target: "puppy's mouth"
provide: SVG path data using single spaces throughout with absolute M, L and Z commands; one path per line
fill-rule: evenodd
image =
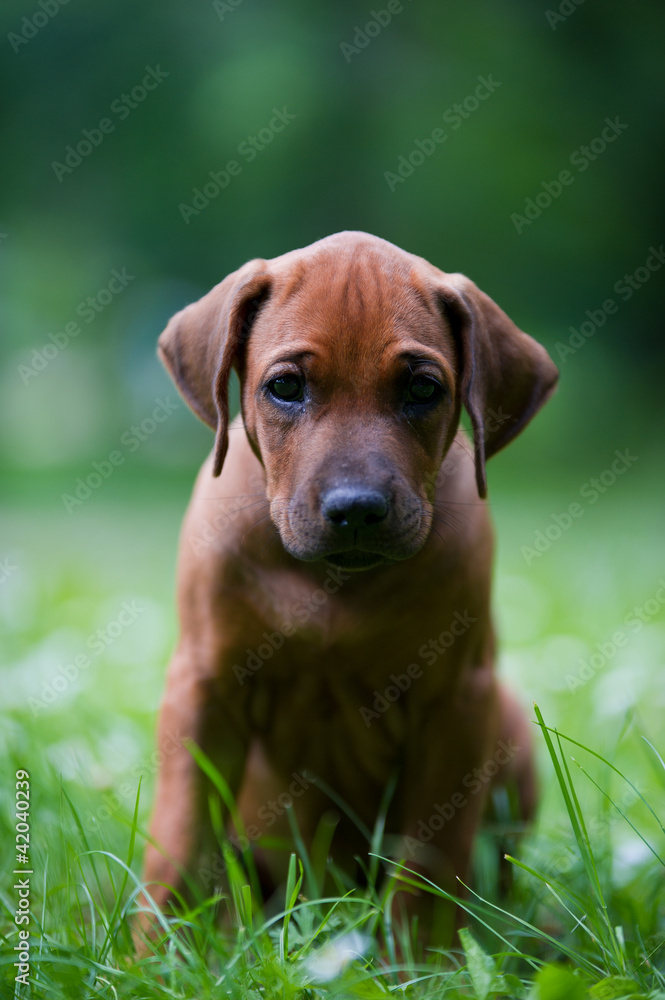
M 380 553 L 361 550 L 350 550 L 342 552 L 329 554 L 323 557 L 324 561 L 338 568 L 348 570 L 367 570 L 376 567 L 390 564 L 395 561 Z

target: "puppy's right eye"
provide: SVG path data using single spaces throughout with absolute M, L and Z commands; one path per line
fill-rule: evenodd
M 285 402 L 292 402 L 301 401 L 304 396 L 304 380 L 300 377 L 294 374 L 285 374 L 272 379 L 267 383 L 267 387 L 270 393 L 279 400 Z

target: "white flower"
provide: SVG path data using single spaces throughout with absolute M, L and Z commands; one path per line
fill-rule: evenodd
M 355 959 L 361 958 L 368 948 L 371 939 L 356 930 L 332 940 L 307 959 L 305 966 L 311 977 L 318 982 L 326 982 L 336 978 Z

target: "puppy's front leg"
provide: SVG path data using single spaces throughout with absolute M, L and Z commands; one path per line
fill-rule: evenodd
M 208 797 L 213 787 L 191 755 L 186 743 L 191 741 L 200 747 L 219 771 L 235 796 L 242 776 L 246 756 L 247 742 L 223 697 L 218 680 L 201 669 L 195 649 L 180 646 L 170 667 L 167 686 L 160 713 L 158 740 L 161 760 L 155 804 L 150 831 L 153 842 L 148 844 L 145 858 L 144 879 L 154 900 L 163 909 L 175 891 L 181 891 L 187 887 L 187 876 L 201 887 L 206 895 L 210 895 L 222 869 L 220 859 L 215 859 L 215 838 L 211 823 Z

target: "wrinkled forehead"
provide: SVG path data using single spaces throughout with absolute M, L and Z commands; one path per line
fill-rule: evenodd
M 249 339 L 249 356 L 252 361 L 267 365 L 292 352 L 310 348 L 319 359 L 346 365 L 360 363 L 380 366 L 404 352 L 435 354 L 455 364 L 455 348 L 451 330 L 440 310 L 427 275 L 420 273 L 416 259 L 406 254 L 392 254 L 368 245 L 345 250 L 322 249 L 314 253 L 290 254 L 273 262 L 271 291 Z

